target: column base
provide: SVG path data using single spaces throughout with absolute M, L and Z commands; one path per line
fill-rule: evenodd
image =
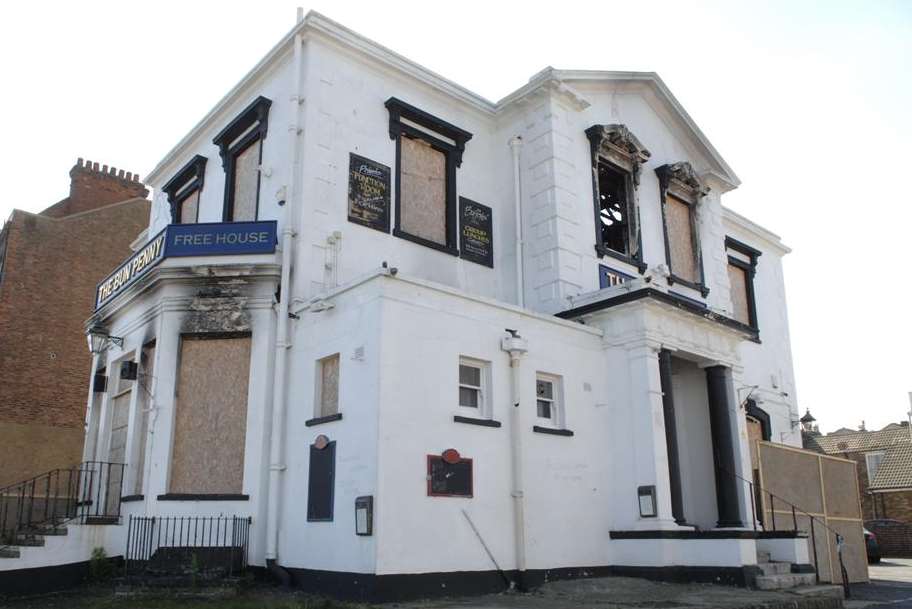
M 716 528 L 747 528 L 745 524 L 739 520 L 719 520 L 717 523 Z

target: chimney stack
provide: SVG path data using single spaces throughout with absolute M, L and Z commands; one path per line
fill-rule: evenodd
M 114 167 L 79 158 L 69 173 L 71 180 L 69 197 L 60 203 L 45 211 L 45 215 L 62 217 L 95 209 L 134 198 L 146 198 L 150 192 L 139 180 L 139 175 Z

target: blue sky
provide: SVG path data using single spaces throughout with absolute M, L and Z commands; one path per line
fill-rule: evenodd
M 657 71 L 744 182 L 722 202 L 781 235 L 794 252 L 786 258 L 786 281 L 800 408 L 810 407 L 825 431 L 866 422 L 871 429 L 905 417 L 912 388 L 910 255 L 912 200 L 907 177 L 912 163 L 912 2 L 596 2 L 530 3 L 350 2 L 335 0 L 305 4 L 492 100 L 505 95 L 543 67 Z M 6 218 L 14 206 L 36 212 L 67 195 L 68 170 L 79 156 L 145 174 L 294 23 L 294 2 L 91 2 L 21 3 L 6 9 L 0 31 L 6 94 L 0 98 L 6 141 L 0 149 L 0 217 Z

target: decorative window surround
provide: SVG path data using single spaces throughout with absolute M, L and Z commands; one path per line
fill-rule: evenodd
M 697 175 L 688 161 L 659 166 L 655 171 L 659 179 L 666 263 L 671 273 L 668 279 L 669 284 L 677 283 L 698 291 L 705 298 L 709 293 L 709 289 L 705 284 L 702 255 L 697 220 L 698 207 L 701 200 L 710 190 Z M 672 259 L 668 227 L 668 212 L 669 196 L 688 206 L 691 235 L 691 244 L 698 281 L 688 280 L 676 274 Z
M 762 252 L 731 237 L 725 237 L 725 248 L 741 256 L 728 255 L 728 264 L 744 271 L 746 278 L 745 284 L 748 313 L 749 327 L 757 333 L 759 329 L 758 326 L 757 311 L 754 286 L 754 280 L 758 259 Z M 746 262 L 743 258 L 748 258 Z
M 198 222 L 199 218 L 198 214 L 199 196 L 203 187 L 205 170 L 207 158 L 197 154 L 170 180 L 161 188 L 166 194 L 170 209 L 172 223 L 188 223 L 182 214 L 184 204 L 192 195 L 197 194 L 196 204 L 197 208 L 193 223 Z
M 610 124 L 608 125 L 594 125 L 585 131 L 590 143 L 593 183 L 593 194 L 596 235 L 595 251 L 599 257 L 608 256 L 635 266 L 640 273 L 644 273 L 647 267 L 642 258 L 642 245 L 637 198 L 641 167 L 652 155 L 630 131 L 624 124 Z M 607 248 L 603 241 L 601 229 L 601 217 L 598 169 L 600 161 L 608 163 L 614 170 L 624 174 L 626 185 L 628 236 L 628 252 L 620 252 Z
M 456 182 L 456 169 L 461 165 L 465 144 L 472 138 L 472 134 L 392 96 L 384 103 L 389 112 L 389 134 L 391 139 L 396 141 L 396 161 L 395 226 L 393 232 L 395 236 L 453 255 L 459 255 L 458 245 L 457 216 L 458 208 Z M 402 202 L 401 198 L 402 184 L 402 136 L 425 142 L 445 156 L 445 243 L 440 243 L 409 233 L 402 229 L 401 220 Z
M 258 142 L 262 144 L 267 134 L 269 109 L 272 102 L 267 98 L 260 96 L 246 108 L 213 139 L 213 143 L 219 147 L 226 178 L 224 198 L 223 221 L 228 222 L 232 221 L 234 210 L 236 159 L 247 149 Z M 257 176 L 257 183 L 254 221 L 258 216 L 258 211 L 260 184 L 260 176 L 258 171 Z M 262 145 L 260 145 L 258 163 L 262 162 Z

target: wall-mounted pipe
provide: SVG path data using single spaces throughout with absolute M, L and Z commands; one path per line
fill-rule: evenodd
M 522 439 L 521 372 L 520 362 L 522 357 L 528 350 L 527 342 L 514 330 L 506 330 L 510 335 L 502 339 L 501 348 L 509 354 L 511 373 L 511 392 L 512 398 L 510 431 L 512 488 L 511 493 L 513 500 L 514 522 L 514 536 L 517 576 L 516 587 L 521 590 L 525 589 L 526 556 L 524 514 L 524 491 L 522 457 Z
M 517 305 L 524 308 L 524 266 L 523 255 L 524 247 L 523 243 L 521 177 L 520 153 L 523 143 L 521 136 L 515 136 L 509 142 L 512 154 L 514 186 L 514 204 L 516 235 L 515 251 L 516 261 L 515 267 L 517 291 Z
M 285 420 L 287 396 L 287 366 L 289 345 L 289 303 L 291 296 L 291 268 L 295 234 L 294 229 L 298 214 L 296 179 L 301 136 L 300 125 L 302 48 L 303 42 L 300 32 L 294 38 L 293 87 L 290 98 L 292 109 L 292 121 L 289 127 L 289 190 L 288 203 L 285 207 L 285 219 L 282 234 L 282 249 L 280 295 L 277 311 L 276 328 L 276 354 L 274 368 L 272 415 L 269 444 L 270 448 L 267 501 L 267 532 L 265 557 L 268 563 L 277 559 L 279 532 L 278 524 L 281 495 L 281 475 L 285 468 Z M 303 10 L 299 7 L 296 20 L 300 24 L 303 20 Z

